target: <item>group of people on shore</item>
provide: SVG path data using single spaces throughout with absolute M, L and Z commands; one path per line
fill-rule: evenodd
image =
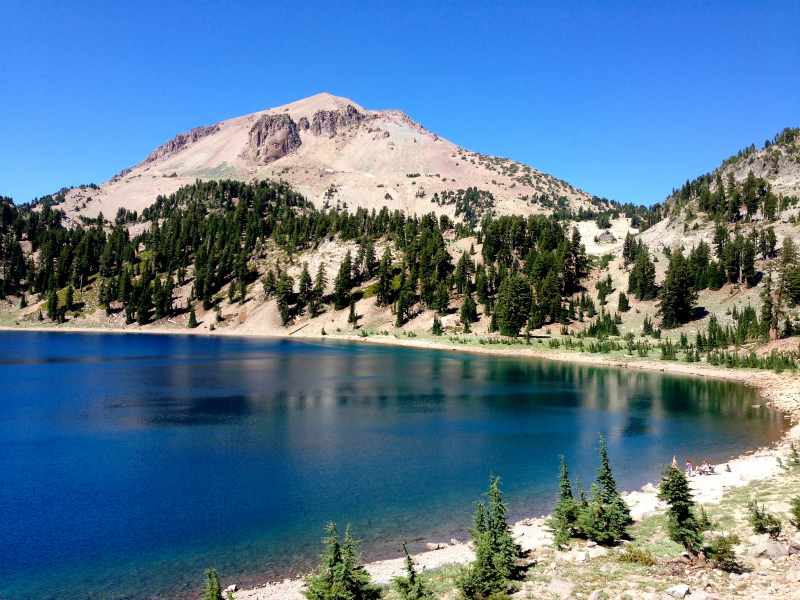
M 685 470 L 686 475 L 690 477 L 697 475 L 709 475 L 716 474 L 715 467 L 706 461 L 703 461 L 702 465 L 695 468 L 690 459 L 687 458 Z M 673 456 L 672 466 L 677 469 L 677 461 L 675 456 Z M 731 473 L 730 464 L 725 464 L 725 472 Z

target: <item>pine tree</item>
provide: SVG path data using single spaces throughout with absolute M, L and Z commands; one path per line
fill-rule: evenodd
M 670 257 L 670 263 L 667 269 L 665 281 L 660 292 L 659 312 L 662 316 L 662 328 L 672 328 L 686 322 L 690 319 L 697 300 L 697 294 L 692 288 L 691 276 L 682 252 L 678 250 L 673 252 Z
M 387 306 L 391 301 L 391 280 L 392 258 L 390 248 L 387 246 L 379 266 L 378 275 L 378 282 L 376 292 L 378 306 Z
M 470 323 L 476 322 L 478 319 L 476 302 L 472 298 L 471 292 L 467 291 L 460 311 L 460 321 L 465 327 L 469 327 Z
M 658 498 L 669 505 L 667 510 L 668 524 L 668 529 L 671 539 L 682 544 L 691 557 L 696 557 L 702 548 L 704 540 L 693 511 L 694 502 L 688 480 L 685 474 L 679 469 L 670 465 L 666 467 L 662 473 L 663 477 L 659 485 Z
M 335 310 L 340 310 L 347 307 L 350 301 L 350 292 L 352 288 L 352 261 L 350 251 L 348 251 L 340 266 L 340 268 L 334 283 L 334 306 Z
M 476 510 L 474 521 L 475 527 L 469 530 L 475 546 L 476 560 L 460 572 L 456 579 L 456 584 L 466 598 L 487 599 L 492 595 L 503 591 L 519 554 L 519 548 L 513 541 L 507 523 L 507 509 L 502 501 L 499 487 L 500 479 L 492 474 L 490 478 L 490 490 L 485 495 L 489 497 L 489 507 L 483 502 L 475 502 Z
M 302 271 L 300 276 L 297 303 L 297 308 L 298 312 L 302 312 L 303 308 L 313 301 L 313 286 L 312 279 L 309 272 L 307 263 L 304 262 Z
M 630 306 L 629 301 L 627 295 L 623 292 L 619 292 L 618 312 L 626 312 L 630 310 Z
M 655 272 L 655 266 L 649 257 L 646 247 L 643 247 L 636 257 L 635 264 L 629 275 L 629 282 L 628 293 L 632 293 L 639 300 L 651 300 L 656 297 Z
M 593 541 L 604 544 L 611 544 L 628 536 L 627 528 L 631 522 L 630 509 L 617 491 L 616 483 L 612 473 L 606 447 L 602 436 L 599 436 L 600 446 L 599 451 L 600 465 L 595 484 L 591 485 L 592 499 L 579 515 L 578 523 L 582 532 Z
M 352 538 L 349 524 L 346 530 L 344 545 L 340 545 L 335 524 L 330 523 L 325 530 L 331 535 L 323 540 L 327 548 L 327 552 L 321 556 L 322 563 L 316 572 L 313 571 L 303 579 L 307 587 L 301 592 L 308 600 L 378 600 L 381 594 L 380 589 L 372 584 L 370 576 L 362 567 L 356 565 L 357 560 L 356 551 L 357 543 Z
M 312 317 L 318 316 L 321 312 L 322 303 L 324 296 L 325 289 L 327 285 L 327 281 L 324 263 L 320 263 L 317 272 L 312 293 L 313 298 L 310 304 L 310 312 Z
M 47 308 L 46 306 L 47 317 L 51 320 L 55 321 L 58 314 L 58 299 L 56 291 L 52 286 L 48 295 Z
M 436 336 L 441 336 L 443 333 L 442 323 L 438 316 L 439 315 L 434 315 L 434 318 L 431 333 Z
M 290 315 L 290 310 L 289 308 L 291 296 L 293 292 L 293 288 L 294 280 L 285 272 L 280 275 L 275 292 L 278 309 L 281 317 L 282 325 L 286 325 L 289 321 Z
M 513 337 L 518 336 L 521 328 L 526 322 L 531 305 L 532 298 L 529 284 L 523 279 L 516 276 L 510 276 L 504 280 L 499 289 L 497 304 L 495 311 L 497 318 L 497 324 L 502 335 Z M 558 294 L 558 301 L 560 304 L 560 294 Z
M 414 568 L 412 560 L 407 550 L 405 542 L 402 545 L 406 561 L 406 576 L 398 576 L 394 578 L 393 584 L 401 600 L 435 600 L 435 596 L 426 583 L 417 573 Z
M 577 525 L 578 507 L 573 496 L 569 479 L 569 475 L 563 454 L 562 456 L 559 479 L 560 481 L 556 505 L 553 510 L 552 516 L 548 522 L 548 526 L 555 531 L 554 542 L 557 548 L 562 548 L 567 542 L 572 537 L 577 533 Z
M 65 294 L 65 304 L 64 302 L 65 311 L 73 310 L 74 298 L 74 290 L 71 284 L 67 286 Z
M 204 590 L 203 600 L 223 600 L 221 588 L 218 575 L 215 569 L 212 568 L 206 571 L 206 587 Z
M 348 323 L 352 324 L 354 330 L 357 328 L 358 318 L 355 309 L 355 303 L 352 299 L 350 302 L 350 310 L 348 318 Z
M 190 308 L 190 311 L 188 325 L 189 328 L 194 328 L 198 327 L 198 323 L 196 319 L 195 309 L 193 303 Z

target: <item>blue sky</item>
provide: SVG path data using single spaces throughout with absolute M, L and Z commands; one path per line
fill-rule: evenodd
M 800 126 L 800 2 L 409 2 L 331 3 L 315 2 L 26 2 L 2 0 L 0 4 L 0 193 L 23 202 L 66 186 L 107 181 L 113 174 L 142 160 L 150 151 L 181 131 L 326 92 L 349 97 L 369 109 L 400 108 L 431 130 L 472 151 L 514 158 L 599 196 L 646 205 L 662 201 L 673 187 L 714 168 L 725 158 L 753 142 L 758 146 L 786 126 Z

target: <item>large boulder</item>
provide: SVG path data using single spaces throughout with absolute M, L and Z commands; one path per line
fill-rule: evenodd
M 689 592 L 689 588 L 688 584 L 679 584 L 668 588 L 665 592 L 666 594 L 674 598 L 681 599 L 685 598 Z
M 548 591 L 563 600 L 571 596 L 576 586 L 573 583 L 557 579 L 558 578 L 552 578 L 548 587 Z
M 769 541 L 759 543 L 750 550 L 748 554 L 753 558 L 762 559 L 768 558 L 774 562 L 779 558 L 788 555 L 788 551 L 786 547 L 777 542 L 771 540 Z

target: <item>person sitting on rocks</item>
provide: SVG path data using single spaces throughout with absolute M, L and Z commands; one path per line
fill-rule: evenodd
M 724 470 L 728 473 L 732 472 L 729 464 L 726 464 L 726 469 Z

